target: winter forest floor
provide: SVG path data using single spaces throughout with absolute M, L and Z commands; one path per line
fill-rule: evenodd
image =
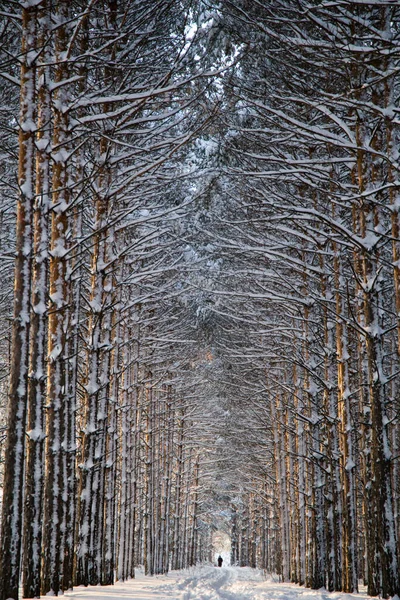
M 77 588 L 72 592 L 67 592 L 65 596 L 74 600 L 228 600 L 349 600 L 353 598 L 360 600 L 368 598 L 366 594 L 329 593 L 324 590 L 316 591 L 308 589 L 289 583 L 282 584 L 277 582 L 276 578 L 264 578 L 262 572 L 251 568 L 229 567 L 218 568 L 207 566 L 203 566 L 184 571 L 174 571 L 166 576 L 146 577 L 139 571 L 136 578 L 125 582 L 117 583 L 113 586 Z

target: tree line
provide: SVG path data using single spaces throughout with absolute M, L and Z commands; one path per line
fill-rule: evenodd
M 191 565 L 209 554 L 209 531 L 200 521 L 199 451 L 191 438 L 193 415 L 187 399 L 189 392 L 175 376 L 180 363 L 171 331 L 179 309 L 174 299 L 184 261 L 175 223 L 185 206 L 185 175 L 176 158 L 210 115 L 195 115 L 195 103 L 207 84 L 206 69 L 195 66 L 203 51 L 192 25 L 200 22 L 197 3 L 168 1 L 80 2 L 39 0 L 25 3 L 3 2 L 1 9 L 2 115 L 2 219 L 10 221 L 10 240 L 2 234 L 3 271 L 11 282 L 12 255 L 15 250 L 14 303 L 9 347 L 1 354 L 9 384 L 1 527 L 0 598 L 17 598 L 21 579 L 24 597 L 57 594 L 75 585 L 104 584 L 134 576 L 135 565 L 142 564 L 149 575 Z M 11 295 L 8 286 L 3 302 L 5 330 Z M 14 192 L 17 197 L 15 227 L 9 206 Z
M 399 519 L 399 488 L 398 465 L 399 353 L 398 76 L 399 56 L 398 3 L 381 1 L 330 3 L 279 0 L 275 2 L 228 2 L 222 9 L 225 26 L 242 52 L 240 65 L 225 84 L 225 110 L 219 116 L 218 150 L 213 157 L 220 176 L 211 183 L 215 210 L 208 222 L 212 254 L 225 262 L 214 308 L 215 314 L 251 327 L 241 343 L 246 350 L 241 356 L 226 338 L 215 341 L 226 360 L 235 361 L 243 376 L 241 387 L 259 383 L 249 404 L 267 424 L 257 440 L 268 439 L 261 468 L 253 479 L 253 492 L 270 507 L 268 516 L 254 518 L 254 499 L 239 505 L 245 545 L 259 539 L 265 519 L 271 519 L 270 532 L 275 538 L 278 519 L 278 545 L 274 564 L 284 579 L 311 587 L 350 592 L 358 590 L 358 580 L 363 579 L 370 595 L 392 596 L 398 593 Z M 271 479 L 269 493 L 263 488 L 267 477 Z M 258 562 L 265 566 L 260 544 Z M 235 515 L 235 539 L 240 528 Z

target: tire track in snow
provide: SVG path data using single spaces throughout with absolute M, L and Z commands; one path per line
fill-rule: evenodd
M 187 577 L 182 581 L 178 583 L 177 587 L 182 590 L 181 600 L 255 600 L 254 594 L 254 590 L 250 588 L 248 584 L 240 585 L 241 590 L 234 591 L 230 589 L 237 581 L 237 571 L 229 568 L 210 568 L 203 571 L 203 577 Z

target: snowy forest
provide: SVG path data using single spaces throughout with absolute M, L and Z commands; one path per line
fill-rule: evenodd
M 55 595 L 79 585 L 106 585 L 132 578 L 138 565 L 150 576 L 213 561 L 216 531 L 230 536 L 231 564 L 253 567 L 310 588 L 352 592 L 365 585 L 370 596 L 400 596 L 400 302 L 400 0 L 0 0 L 0 478 L 0 600 L 24 598 Z

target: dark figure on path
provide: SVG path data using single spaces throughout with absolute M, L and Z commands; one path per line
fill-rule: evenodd
M 218 567 L 222 567 L 223 559 L 220 555 L 217 560 L 218 564 Z

